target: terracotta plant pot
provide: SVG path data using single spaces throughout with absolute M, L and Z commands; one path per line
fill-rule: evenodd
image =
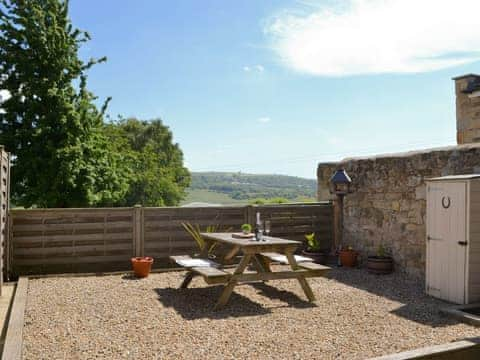
M 133 257 L 135 258 L 131 258 L 132 268 L 133 266 L 134 275 L 139 278 L 144 278 L 148 276 L 151 270 L 151 267 L 153 262 L 153 258 L 151 257 Z
M 392 272 L 393 270 L 393 260 L 391 257 L 387 256 L 369 256 L 367 260 L 367 268 L 369 272 L 376 274 L 388 274 Z
M 312 252 L 307 250 L 303 250 L 301 254 L 307 257 L 312 258 L 315 263 L 325 265 L 327 262 L 328 255 L 324 252 Z
M 357 257 L 358 253 L 353 250 L 340 250 L 339 255 L 341 264 L 344 266 L 348 267 L 352 267 L 356 266 Z

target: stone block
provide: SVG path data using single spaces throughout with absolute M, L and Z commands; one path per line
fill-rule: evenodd
M 398 192 L 399 193 L 386 193 L 385 195 L 385 199 L 388 200 L 398 200 L 402 199 L 402 193 Z
M 421 213 L 417 211 L 413 210 L 412 210 L 408 212 L 408 217 L 409 221 L 415 224 L 423 224 L 423 218 Z
M 408 178 L 407 182 L 407 186 L 413 187 L 417 186 L 421 184 L 423 179 L 421 176 L 412 176 Z
M 400 201 L 400 211 L 408 211 L 410 208 L 410 201 L 405 199 Z
M 417 229 L 417 225 L 412 223 L 410 223 L 406 225 L 406 231 L 415 231 Z
M 415 199 L 418 200 L 422 200 L 426 199 L 426 185 L 422 185 L 415 188 Z
M 391 205 L 391 209 L 394 211 L 400 211 L 400 202 L 398 201 L 392 201 Z

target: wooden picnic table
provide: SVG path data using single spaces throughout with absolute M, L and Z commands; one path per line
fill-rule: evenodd
M 297 262 L 294 255 L 297 248 L 301 243 L 297 241 L 267 236 L 263 237 L 264 241 L 258 241 L 254 239 L 233 238 L 231 233 L 200 233 L 205 241 L 205 245 L 198 258 L 208 259 L 209 249 L 216 243 L 223 243 L 232 249 L 224 257 L 225 261 L 241 253 L 240 262 L 233 271 L 215 266 L 190 267 L 180 288 L 187 288 L 194 276 L 201 275 L 208 284 L 225 284 L 224 289 L 214 308 L 220 308 L 227 303 L 236 285 L 240 282 L 261 281 L 296 278 L 300 284 L 309 301 L 314 301 L 315 297 L 306 279 L 308 277 L 322 276 L 331 268 L 311 262 Z M 272 271 L 270 264 L 271 259 L 278 258 L 278 255 L 285 255 L 285 263 L 291 266 L 289 270 Z M 176 261 L 190 256 L 171 256 L 172 260 Z M 249 266 L 257 271 L 246 271 Z

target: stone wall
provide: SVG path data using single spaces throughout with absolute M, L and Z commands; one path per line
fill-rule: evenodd
M 480 141 L 480 95 L 476 89 L 480 87 L 480 76 L 474 74 L 470 74 L 454 78 L 455 82 L 456 104 L 457 136 L 457 144 L 466 144 Z M 469 91 L 468 88 L 472 88 Z
M 473 173 L 480 173 L 480 143 L 397 154 L 391 154 L 368 158 L 357 158 L 345 159 L 338 163 L 320 163 L 317 170 L 318 184 L 318 200 L 332 199 L 328 189 L 328 180 L 337 168 L 344 167 L 352 179 L 353 193 L 345 197 L 344 216 L 343 245 L 350 245 L 360 252 L 360 260 L 364 261 L 366 256 L 375 254 L 379 244 L 383 245 L 394 258 L 396 268 L 413 276 L 423 278 L 425 270 L 426 236 L 425 222 L 426 200 L 425 178 L 440 176 Z

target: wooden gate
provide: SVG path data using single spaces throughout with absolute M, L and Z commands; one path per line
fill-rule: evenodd
M 465 300 L 466 266 L 466 246 L 459 246 L 459 242 L 465 242 L 466 236 L 466 182 L 444 182 L 442 183 L 432 183 L 428 185 L 427 192 L 427 246 L 426 289 L 428 294 L 446 300 L 462 304 Z

